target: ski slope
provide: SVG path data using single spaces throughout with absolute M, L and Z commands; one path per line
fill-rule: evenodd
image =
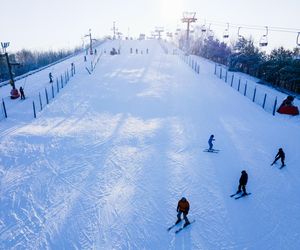
M 76 57 L 77 74 L 46 109 L 39 113 L 37 119 L 25 117 L 19 107 L 12 116 L 0 123 L 0 249 L 213 249 L 300 249 L 300 193 L 299 174 L 300 125 L 298 117 L 273 116 L 235 91 L 214 75 L 212 65 L 203 59 L 199 76 L 175 55 L 164 53 L 157 41 L 144 41 L 114 41 L 103 44 L 98 50 L 106 51 L 91 76 L 86 72 L 82 54 Z M 178 234 L 165 230 L 175 222 L 177 202 L 183 195 L 189 200 L 191 207 L 188 217 L 197 221 Z M 240 173 L 243 169 L 248 172 L 249 178 L 247 189 L 253 195 L 237 200 L 228 197 L 237 190 Z M 25 102 L 30 102 L 30 93 L 46 84 L 42 77 L 47 78 L 48 72 L 40 72 L 41 75 L 28 77 L 26 90 L 29 97 Z M 279 171 L 279 165 L 269 166 L 280 146 L 286 153 L 286 167 Z M 204 153 L 210 134 L 215 134 L 215 148 L 222 150 L 218 154 Z M 121 55 L 110 56 L 108 52 L 120 45 Z M 57 71 L 65 69 L 64 63 L 56 65 Z M 130 48 L 139 50 L 138 54 L 129 54 Z M 149 54 L 144 53 L 148 47 Z

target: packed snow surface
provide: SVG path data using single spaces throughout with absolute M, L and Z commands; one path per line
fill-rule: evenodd
M 27 78 L 25 93 L 29 97 L 24 101 L 6 99 L 10 117 L 0 122 L 0 249 L 213 249 L 300 249 L 300 168 L 300 123 L 298 118 L 281 115 L 273 116 L 234 90 L 213 74 L 213 65 L 202 59 L 200 74 L 196 73 L 176 55 L 165 53 L 157 41 L 109 41 L 97 48 L 104 52 L 91 76 L 84 67 L 89 67 L 89 61 L 85 63 L 82 54 Z M 71 62 L 75 62 L 77 73 L 51 103 L 34 119 L 32 113 L 32 97 L 38 89 L 47 85 L 49 71 L 59 75 Z M 181 224 L 167 233 L 166 229 L 176 221 L 176 205 L 181 196 L 186 197 L 191 205 L 188 217 L 196 222 L 178 234 L 173 233 Z M 252 195 L 238 200 L 228 197 L 237 190 L 238 182 L 242 170 L 247 170 L 249 177 L 247 189 Z M 287 166 L 280 170 L 280 164 L 270 167 L 274 157 L 280 147 L 285 151 Z M 214 147 L 221 150 L 218 154 L 202 152 L 208 147 L 207 141 L 211 133 L 215 135 Z M 110 49 L 120 47 L 121 55 L 109 56 Z M 2 97 L 9 96 L 8 86 L 0 89 Z

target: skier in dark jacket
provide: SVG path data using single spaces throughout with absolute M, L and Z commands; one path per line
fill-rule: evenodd
M 181 200 L 179 200 L 177 208 L 177 212 L 178 212 L 177 216 L 177 220 L 175 224 L 178 224 L 181 220 L 181 214 L 183 214 L 183 217 L 185 221 L 184 227 L 190 224 L 190 223 L 187 217 L 189 210 L 190 206 L 189 203 L 185 197 L 182 197 Z
M 243 195 L 247 195 L 246 189 L 246 185 L 248 180 L 248 175 L 244 169 L 241 173 L 241 176 L 239 180 L 239 184 L 237 193 L 240 193 L 243 189 Z
M 215 141 L 214 136 L 215 135 L 211 135 L 208 141 L 209 147 L 208 151 L 209 149 L 209 151 L 213 150 L 213 143 L 211 142 Z
M 285 154 L 282 148 L 279 148 L 279 150 L 275 157 L 275 158 L 272 164 L 271 165 L 271 166 L 275 164 L 277 161 L 277 160 L 281 159 L 282 166 L 281 167 L 281 168 L 285 166 L 284 159 L 285 161 Z
M 22 85 L 19 89 L 21 97 L 21 100 L 25 100 L 25 96 L 24 91 Z
M 49 82 L 52 83 L 53 83 L 53 77 L 51 71 L 49 74 Z

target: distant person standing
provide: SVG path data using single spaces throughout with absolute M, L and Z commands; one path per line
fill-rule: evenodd
M 71 64 L 71 74 L 72 76 L 75 75 L 75 66 L 73 62 Z
M 53 83 L 53 77 L 51 71 L 49 74 L 49 82 L 52 83 Z
M 19 89 L 21 96 L 21 100 L 25 100 L 25 96 L 24 91 L 22 85 Z
M 285 159 L 285 154 L 282 148 L 279 148 L 278 153 L 277 153 L 273 162 L 271 165 L 272 167 L 277 161 L 277 160 L 281 159 L 281 163 L 282 163 L 281 167 L 282 169 L 285 165 L 285 161 L 284 163 Z
M 214 136 L 215 135 L 211 135 L 208 141 L 209 147 L 209 149 L 207 150 L 212 151 L 213 149 L 213 143 L 211 142 L 215 141 Z

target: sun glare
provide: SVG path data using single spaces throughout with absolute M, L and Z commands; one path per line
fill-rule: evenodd
M 182 16 L 183 8 L 183 0 L 163 0 L 162 2 L 161 13 L 162 18 L 166 24 L 176 24 L 181 17 Z

